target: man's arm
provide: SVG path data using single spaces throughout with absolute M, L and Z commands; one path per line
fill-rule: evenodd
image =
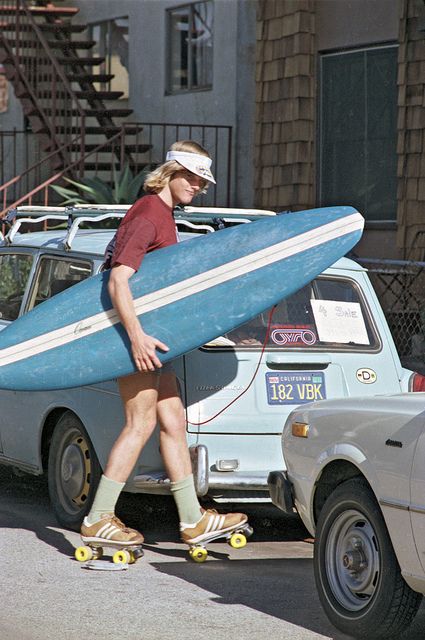
M 156 368 L 160 368 L 162 365 L 156 354 L 156 347 L 164 351 L 169 351 L 167 346 L 155 338 L 146 334 L 143 330 L 135 312 L 133 297 L 129 285 L 129 278 L 135 273 L 134 269 L 125 265 L 117 265 L 112 268 L 108 285 L 108 290 L 114 307 L 118 313 L 121 321 L 128 334 L 131 343 L 132 353 L 136 366 L 139 371 L 152 371 Z

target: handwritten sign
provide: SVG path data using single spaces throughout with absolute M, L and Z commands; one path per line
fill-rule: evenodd
M 351 343 L 369 345 L 369 340 L 360 304 L 353 302 L 322 300 L 311 300 L 311 304 L 316 324 L 318 334 L 320 342 L 327 342 L 348 344 Z

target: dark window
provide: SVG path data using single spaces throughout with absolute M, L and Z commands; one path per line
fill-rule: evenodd
M 96 41 L 96 45 L 91 49 L 92 55 L 104 57 L 105 61 L 99 66 L 99 73 L 104 74 L 112 74 L 113 78 L 103 83 L 94 83 L 97 90 L 121 91 L 123 94 L 120 99 L 128 99 L 129 95 L 129 76 L 128 72 L 129 64 L 128 58 L 129 54 L 129 47 L 128 43 L 129 31 L 129 22 L 128 17 L 122 17 L 91 24 L 89 27 L 89 38 Z
M 211 0 L 206 1 L 183 5 L 168 11 L 168 40 L 169 44 L 168 69 L 168 85 L 167 89 L 169 93 L 174 93 L 212 88 L 213 60 L 213 4 Z
M 370 221 L 394 221 L 396 217 L 396 186 L 397 90 L 397 46 L 387 46 L 343 53 L 322 55 L 320 81 L 320 189 L 319 198 L 321 206 L 334 205 L 353 205 Z

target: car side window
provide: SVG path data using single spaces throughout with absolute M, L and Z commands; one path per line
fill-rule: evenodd
M 371 317 L 358 285 L 348 278 L 319 277 L 311 283 L 277 305 L 273 311 L 266 348 L 302 349 L 307 350 L 322 348 L 338 350 L 353 349 L 376 349 L 379 345 L 379 339 L 372 324 Z M 268 310 L 208 345 L 218 348 L 231 347 L 235 349 L 261 348 L 265 342 L 269 320 Z
M 0 256 L 0 320 L 9 321 L 15 320 L 19 314 L 33 260 L 32 254 L 16 253 L 5 253 Z
M 92 264 L 88 261 L 67 258 L 65 259 L 58 257 L 42 257 L 39 262 L 34 281 L 33 289 L 31 293 L 27 310 L 29 310 L 48 299 L 92 275 Z

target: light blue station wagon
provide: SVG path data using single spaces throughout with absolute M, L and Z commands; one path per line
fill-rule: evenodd
M 188 437 L 198 494 L 220 502 L 256 502 L 269 500 L 267 479 L 270 471 L 284 466 L 280 443 L 283 425 L 290 411 L 303 403 L 329 398 L 372 395 L 412 390 L 416 374 L 402 368 L 391 334 L 366 271 L 352 260 L 343 258 L 304 288 L 278 305 L 273 311 L 261 314 L 245 325 L 180 358 L 174 363 L 186 408 Z M 58 520 L 65 527 L 78 528 L 89 507 L 108 454 L 123 424 L 123 413 L 115 379 L 101 384 L 59 391 L 19 392 L 0 390 L 0 464 L 8 464 L 32 474 L 47 474 L 52 505 Z M 104 215 L 122 217 L 127 207 L 80 207 L 70 209 L 20 208 L 14 225 L 5 237 L 0 235 L 0 329 L 48 298 L 99 271 L 105 249 L 115 231 L 102 228 Z M 181 239 L 195 241 L 199 233 L 214 232 L 224 225 L 245 223 L 272 212 L 192 208 L 176 212 L 176 221 Z M 127 492 L 166 493 L 170 490 L 160 455 L 158 435 L 156 431 L 145 448 L 126 487 Z M 62 228 L 19 234 L 24 215 L 33 222 L 47 215 L 49 225 L 62 223 Z M 91 229 L 81 229 L 84 216 L 91 218 Z

